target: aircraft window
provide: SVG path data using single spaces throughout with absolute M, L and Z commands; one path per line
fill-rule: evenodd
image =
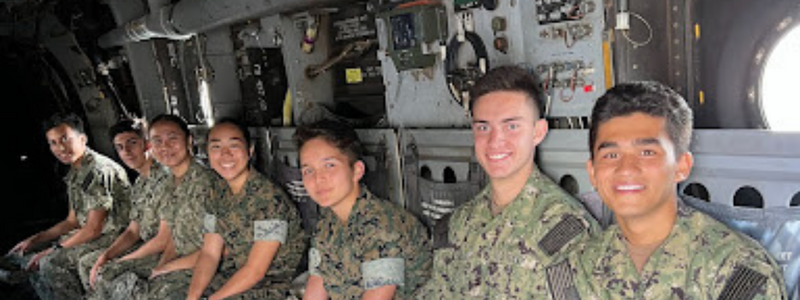
M 708 190 L 703 184 L 699 183 L 691 183 L 685 187 L 683 193 L 690 196 L 707 201 L 710 201 L 710 195 Z
M 756 208 L 764 208 L 764 203 L 763 198 L 761 194 L 758 190 L 754 188 L 749 186 L 745 186 L 738 189 L 734 196 L 733 203 L 734 201 L 734 206 L 740 206 Z
M 795 207 L 800 206 L 800 191 L 793 196 L 791 201 L 790 204 L 791 207 Z
M 580 191 L 578 182 L 577 181 L 572 175 L 565 175 L 560 179 L 559 184 L 562 188 L 568 192 L 573 195 L 578 195 L 579 191 Z
M 423 165 L 421 168 L 420 172 L 420 176 L 425 179 L 430 180 L 432 180 L 432 172 L 430 168 L 430 167 Z
M 443 172 L 443 178 L 445 183 L 456 183 L 457 181 L 457 177 L 454 170 L 450 167 L 446 167 Z
M 800 56 L 796 55 L 800 52 L 800 25 L 791 30 L 777 42 L 769 55 L 765 65 L 761 80 L 761 103 L 765 119 L 770 129 L 778 131 L 800 131 L 800 120 L 795 113 L 800 110 L 800 102 L 797 98 L 796 86 L 797 72 L 800 67 Z

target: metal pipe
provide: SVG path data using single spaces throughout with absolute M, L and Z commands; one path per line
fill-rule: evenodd
M 101 36 L 97 43 L 102 47 L 107 48 L 123 45 L 127 43 L 155 38 L 180 39 L 186 39 L 195 34 L 219 27 L 260 17 L 277 14 L 301 11 L 316 7 L 349 2 L 345 0 L 250 0 L 230 1 L 208 0 L 184 0 L 173 5 L 164 6 L 158 9 L 152 8 L 149 14 L 136 19 Z

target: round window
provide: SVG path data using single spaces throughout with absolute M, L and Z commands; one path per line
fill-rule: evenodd
M 761 103 L 765 119 L 770 129 L 777 131 L 800 131 L 800 118 L 797 117 L 797 113 L 800 109 L 800 95 L 795 89 L 797 85 L 798 70 L 800 69 L 800 25 L 788 31 L 775 45 L 767 59 L 761 79 Z

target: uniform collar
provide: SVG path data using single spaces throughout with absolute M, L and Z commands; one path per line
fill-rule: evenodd
M 546 199 L 537 199 L 540 192 L 540 190 L 537 186 L 546 178 L 535 165 L 525 184 L 521 190 L 509 204 L 505 207 L 501 213 L 493 217 L 509 216 L 509 217 L 521 214 L 522 213 L 529 213 L 533 207 L 532 203 L 536 198 L 536 201 L 546 201 Z M 493 218 L 491 210 L 492 200 L 491 201 L 492 192 L 492 188 L 490 184 L 477 196 L 483 204 L 480 204 L 480 210 L 482 214 L 484 213 L 488 214 L 489 218 Z

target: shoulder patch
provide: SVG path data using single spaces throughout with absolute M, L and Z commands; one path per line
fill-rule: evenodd
M 88 173 L 84 180 L 81 186 L 83 191 L 88 191 L 89 188 L 94 180 L 95 175 L 94 172 L 88 172 Z
M 449 224 L 452 213 L 450 213 L 437 220 L 432 232 L 433 250 L 436 250 L 446 248 L 452 248 L 453 245 L 449 239 Z
M 579 300 L 580 297 L 575 286 L 571 265 L 566 259 L 560 263 L 550 266 L 546 268 L 546 274 L 551 295 L 553 300 Z
M 541 250 L 545 252 L 548 256 L 552 256 L 559 251 L 570 241 L 582 233 L 586 229 L 586 225 L 574 215 L 565 215 L 560 222 L 555 225 L 538 243 Z
M 717 299 L 720 300 L 748 300 L 753 299 L 758 292 L 764 287 L 768 280 L 767 276 L 749 268 L 740 265 L 736 266 L 734 271 L 730 278 L 728 278 L 722 291 Z

